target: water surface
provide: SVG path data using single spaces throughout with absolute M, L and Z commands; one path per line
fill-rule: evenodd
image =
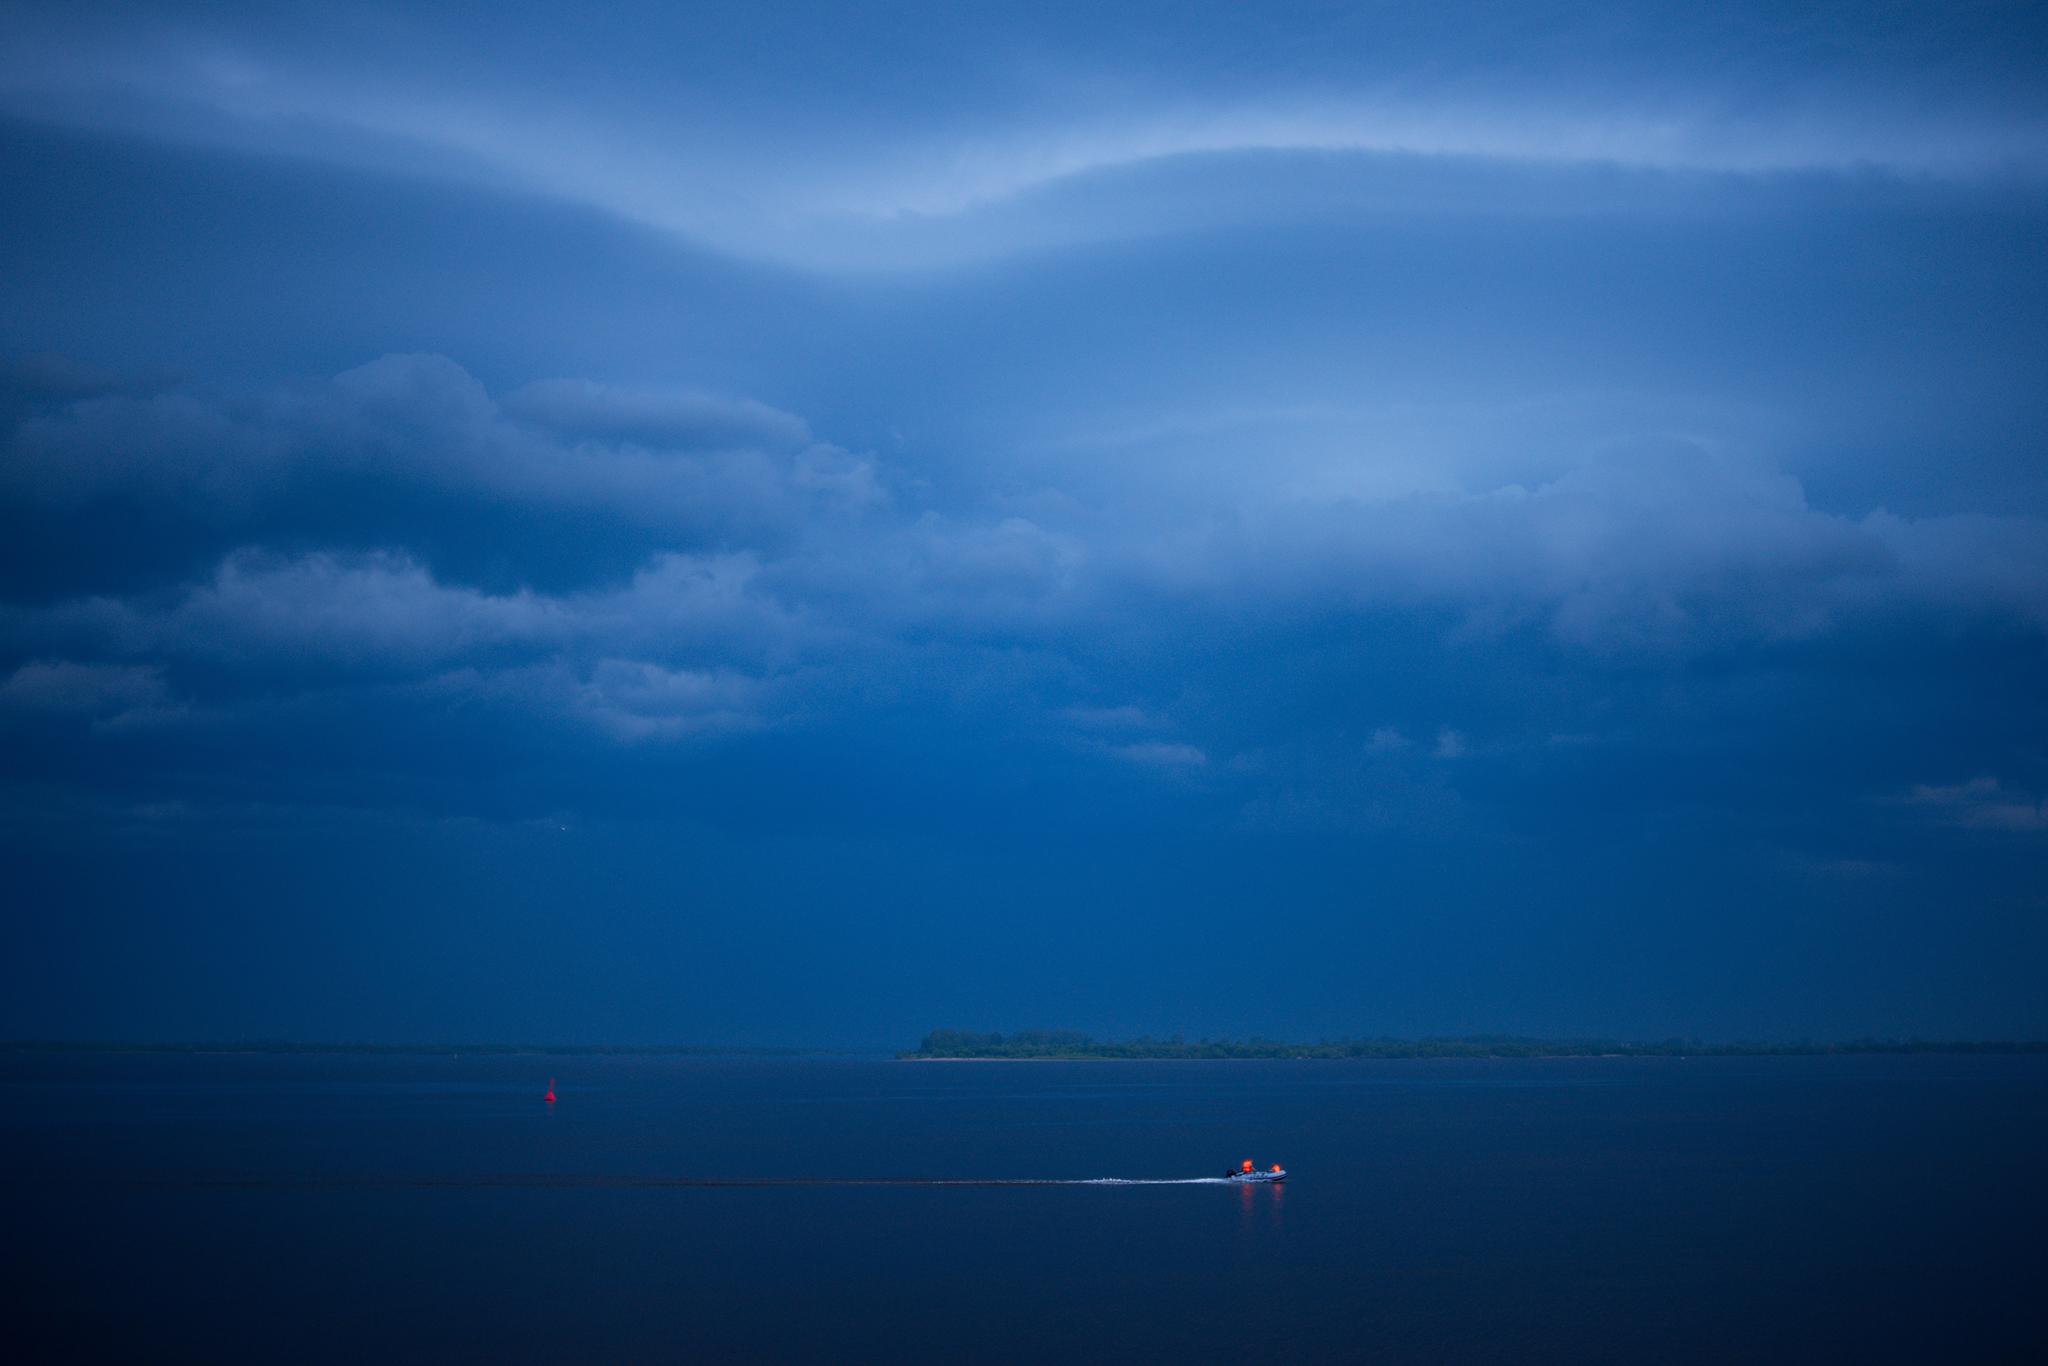
M 2029 1360 L 2048 1348 L 2042 1285 L 2048 1059 L 1944 1056 L 1504 1061 L 913 1064 L 878 1059 L 87 1055 L 0 1056 L 0 1151 L 13 1336 L 45 1358 L 372 1360 L 1422 1361 Z M 933 1183 L 1211 1177 L 1245 1156 L 1290 1167 L 1286 1186 Z

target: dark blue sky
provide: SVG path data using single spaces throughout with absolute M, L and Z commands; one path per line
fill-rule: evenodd
M 1282 1035 L 1496 1031 L 1727 1038 L 2048 1034 L 2048 28 L 2031 5 L 1213 5 L 745 5 L 8 7 L 0 30 L 0 743 L 0 1036 L 905 1043 L 930 1026 Z

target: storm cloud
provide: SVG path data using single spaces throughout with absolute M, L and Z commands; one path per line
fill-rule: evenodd
M 90 26 L 58 6 L 10 11 L 0 148 L 21 203 L 0 233 L 0 713 L 10 854 L 27 900 L 7 929 L 13 962 L 42 961 L 0 1029 L 61 1033 L 91 1016 L 143 1033 L 513 1033 L 887 1042 L 929 1026 L 1369 1032 L 1477 1028 L 1642 1033 L 2040 1032 L 2048 886 L 2048 478 L 2043 474 L 2048 134 L 2040 24 L 2018 8 L 1669 17 L 1649 7 L 1472 7 L 1457 21 L 1224 9 L 1163 16 L 1023 12 L 776 25 L 740 9 L 600 17 L 569 35 L 513 9 L 493 49 L 451 68 L 455 20 L 426 10 L 365 23 L 233 13 Z M 447 1006 L 391 1001 L 347 1025 L 348 1000 L 409 942 L 448 979 Z M 1279 917 L 1313 962 L 1259 949 L 1233 974 L 1203 950 L 1249 913 Z M 294 964 L 209 1006 L 210 962 Z M 185 987 L 100 949 L 131 942 L 193 969 Z M 516 997 L 551 958 L 589 990 Z

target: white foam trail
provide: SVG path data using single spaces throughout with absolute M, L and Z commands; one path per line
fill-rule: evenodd
M 457 1175 L 385 1175 L 361 1173 L 292 1174 L 288 1173 L 191 1173 L 132 1177 L 128 1185 L 217 1188 L 535 1188 L 544 1189 L 599 1188 L 626 1189 L 849 1187 L 1105 1187 L 1238 1184 L 1233 1178 L 943 1178 L 887 1177 L 754 1178 L 680 1177 L 554 1173 L 505 1173 Z

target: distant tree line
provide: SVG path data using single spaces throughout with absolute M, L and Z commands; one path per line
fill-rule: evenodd
M 2048 1042 L 2004 1041 L 1857 1040 L 1827 1043 L 1711 1043 L 1677 1038 L 1654 1042 L 1583 1039 L 1551 1040 L 1509 1036 L 1475 1036 L 1411 1039 L 1339 1039 L 1304 1044 L 1263 1039 L 1187 1041 L 1181 1037 L 1104 1042 L 1075 1031 L 1027 1030 L 1008 1034 L 936 1029 L 925 1036 L 917 1050 L 901 1057 L 928 1059 L 1058 1059 L 1081 1060 L 1330 1059 L 1646 1057 L 1685 1057 L 1943 1053 L 1982 1054 L 2048 1053 Z

